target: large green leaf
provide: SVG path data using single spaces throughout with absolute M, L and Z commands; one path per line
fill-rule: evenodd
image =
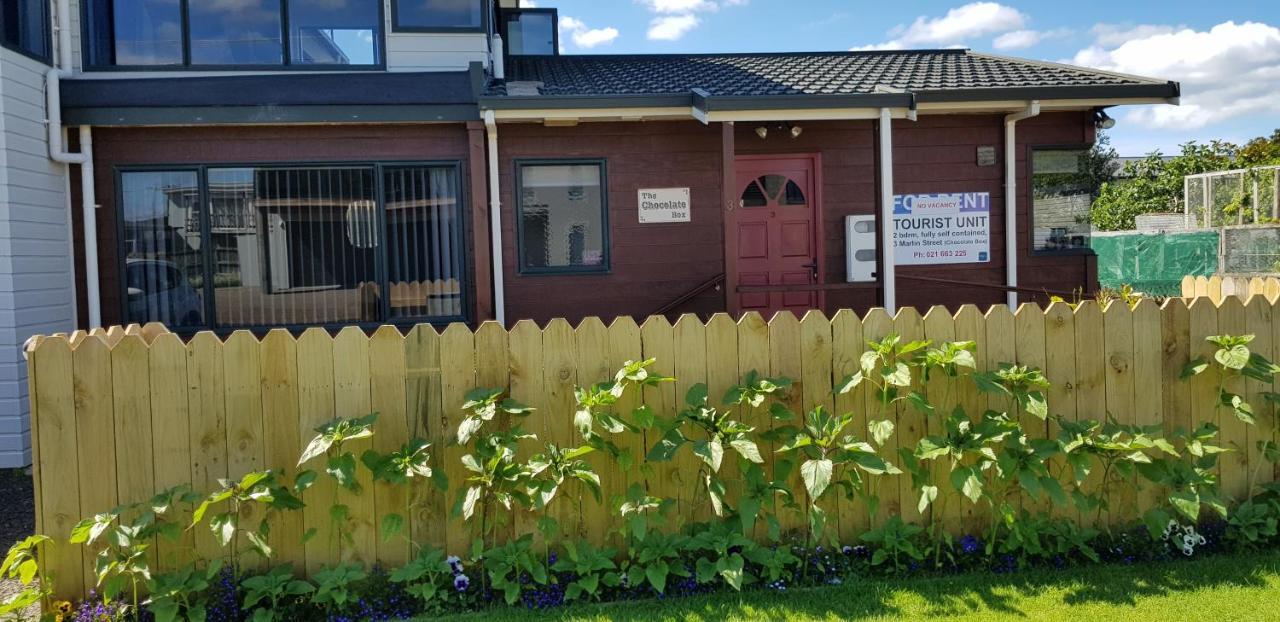
M 801 467 L 802 478 L 811 501 L 817 501 L 828 487 L 832 478 L 833 464 L 831 460 L 825 459 L 806 460 Z

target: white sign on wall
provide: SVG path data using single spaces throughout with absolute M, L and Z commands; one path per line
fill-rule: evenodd
M 899 195 L 894 198 L 894 257 L 897 265 L 933 265 L 975 263 L 986 263 L 990 261 L 991 203 L 989 193 L 951 193 L 953 194 Z
M 664 189 L 640 189 L 638 193 L 639 219 L 640 224 L 660 223 L 691 222 L 691 193 L 689 188 L 666 188 Z

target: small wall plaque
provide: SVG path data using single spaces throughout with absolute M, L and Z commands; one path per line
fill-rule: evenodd
M 977 166 L 995 166 L 997 162 L 996 149 L 994 146 L 977 146 Z

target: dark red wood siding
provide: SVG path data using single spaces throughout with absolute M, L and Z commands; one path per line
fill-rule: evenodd
M 482 162 L 468 161 L 473 147 L 465 124 L 384 126 L 364 125 L 332 126 L 160 128 L 95 128 L 94 143 L 99 251 L 99 276 L 102 299 L 102 320 L 105 325 L 119 324 L 124 320 L 120 273 L 115 178 L 117 167 L 163 165 L 298 163 L 353 161 L 462 161 L 464 174 L 474 178 Z M 79 209 L 73 209 L 76 266 L 83 267 L 83 230 Z M 79 325 L 87 325 L 82 268 L 77 269 Z M 483 214 L 486 196 L 477 196 L 472 185 L 471 213 L 475 214 L 477 202 Z M 80 205 L 78 169 L 71 183 L 74 205 Z M 468 299 L 474 303 L 478 299 L 473 290 Z M 465 239 L 475 239 L 469 229 Z M 476 224 L 468 217 L 469 227 Z M 483 167 L 478 172 L 483 177 Z
M 558 316 L 575 321 L 588 316 L 608 318 L 623 315 L 646 316 L 723 271 L 723 223 L 719 206 L 721 195 L 721 128 L 691 121 L 663 123 L 594 123 L 552 128 L 532 124 L 500 126 L 500 139 L 504 256 L 507 321 L 531 319 L 543 322 Z M 523 275 L 518 272 L 515 221 L 518 194 L 514 191 L 516 161 L 543 158 L 606 159 L 612 268 L 608 274 Z M 690 187 L 692 203 L 691 223 L 639 225 L 637 200 L 639 188 Z M 681 311 L 706 313 L 723 310 L 723 292 L 711 292 L 688 303 Z
M 555 128 L 532 125 L 502 126 L 501 140 L 507 320 L 565 318 L 575 321 L 586 316 L 646 315 L 723 271 L 723 203 L 737 198 L 722 193 L 720 130 L 691 122 L 663 123 L 597 123 Z M 517 274 L 514 223 L 514 160 L 543 157 L 607 158 L 608 164 L 613 271 L 606 275 L 529 276 Z M 894 168 L 896 193 L 985 192 L 992 194 L 992 258 L 989 263 L 939 267 L 902 267 L 899 274 L 1001 285 L 1005 284 L 1003 115 L 923 115 L 916 121 L 894 121 Z M 827 283 L 845 281 L 844 216 L 876 214 L 879 199 L 878 122 L 801 122 L 804 131 L 798 140 L 776 130 L 763 140 L 755 134 L 755 124 L 738 123 L 735 136 L 736 154 L 820 154 L 822 163 L 823 196 L 824 265 Z M 1027 159 L 1029 145 L 1081 145 L 1093 141 L 1092 123 L 1087 113 L 1049 113 L 1018 124 L 1020 282 L 1024 287 L 1068 291 L 1094 288 L 1088 256 L 1033 256 L 1029 251 L 1030 210 Z M 641 187 L 692 187 L 693 222 L 687 224 L 637 225 L 636 191 Z M 922 283 L 903 279 L 898 282 L 899 305 L 992 305 L 1006 300 L 1002 290 Z M 826 293 L 825 312 L 849 307 L 860 312 L 881 303 L 876 289 L 836 289 Z M 679 310 L 704 314 L 724 310 L 723 292 L 709 292 Z M 977 147 L 995 146 L 998 156 L 995 165 L 978 166 Z

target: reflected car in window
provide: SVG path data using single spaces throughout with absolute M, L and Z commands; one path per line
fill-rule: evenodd
M 158 321 L 170 327 L 188 327 L 203 325 L 203 304 L 202 299 L 185 274 L 173 262 L 145 259 L 129 259 L 126 264 L 126 276 L 129 318 L 146 318 L 150 321 Z

